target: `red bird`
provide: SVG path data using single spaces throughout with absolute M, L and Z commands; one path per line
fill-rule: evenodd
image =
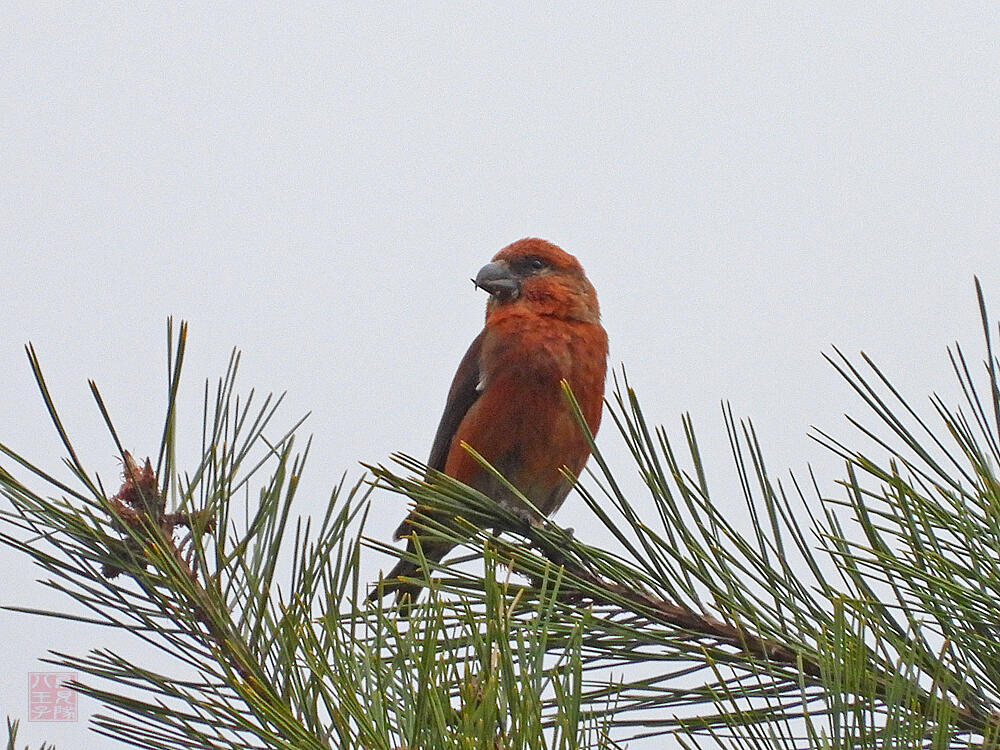
M 559 471 L 564 467 L 575 477 L 582 470 L 590 454 L 588 443 L 572 414 L 561 387 L 562 379 L 569 383 L 591 432 L 596 434 L 601 420 L 608 349 L 607 335 L 600 322 L 596 292 L 576 258 L 543 239 L 525 238 L 506 247 L 479 271 L 474 284 L 489 293 L 484 329 L 473 341 L 457 369 L 427 464 L 474 488 L 523 516 L 529 509 L 461 446 L 464 442 L 477 451 L 544 514 L 550 515 L 560 507 L 572 486 Z M 417 575 L 419 566 L 401 559 L 387 578 L 382 593 L 397 592 L 397 602 L 406 595 L 414 602 L 421 586 L 397 579 Z M 420 540 L 426 559 L 439 562 L 454 545 Z M 394 538 L 408 537 L 408 550 L 413 552 L 414 512 L 396 530 Z

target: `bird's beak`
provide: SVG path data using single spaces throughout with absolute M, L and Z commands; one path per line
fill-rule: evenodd
M 480 269 L 474 281 L 475 286 L 482 289 L 500 301 L 504 301 L 516 298 L 520 292 L 520 281 L 511 271 L 507 263 L 501 261 L 489 263 Z

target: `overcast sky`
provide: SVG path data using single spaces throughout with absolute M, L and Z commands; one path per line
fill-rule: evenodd
M 554 241 L 579 258 L 599 292 L 614 367 L 624 362 L 649 416 L 681 440 L 679 414 L 691 411 L 710 462 L 708 480 L 734 487 L 718 402 L 754 419 L 773 471 L 818 466 L 831 491 L 836 464 L 805 436 L 813 424 L 850 436 L 841 414 L 864 410 L 820 355 L 832 346 L 871 353 L 917 402 L 934 390 L 953 393 L 944 347 L 958 337 L 979 352 L 973 274 L 979 274 L 994 311 L 1000 311 L 1000 19 L 995 4 L 926 3 L 909 12 L 899 3 L 688 4 L 516 4 L 503 11 L 465 10 L 454 4 L 316 4 L 31 2 L 0 5 L 0 249 L 4 297 L 0 310 L 0 441 L 57 471 L 62 453 L 34 388 L 21 346 L 32 340 L 85 461 L 112 484 L 120 465 L 87 393 L 86 378 L 97 379 L 125 444 L 140 456 L 157 451 L 165 399 L 165 320 L 169 314 L 191 323 L 181 428 L 191 458 L 198 445 L 202 380 L 221 376 L 231 347 L 244 351 L 242 385 L 287 392 L 285 423 L 311 410 L 306 429 L 316 435 L 298 509 L 317 514 L 339 476 L 360 477 L 359 461 L 379 462 L 395 450 L 426 456 L 455 366 L 481 325 L 484 297 L 468 280 L 500 247 L 529 234 Z M 45 652 L 113 645 L 141 659 L 142 651 L 94 629 L 2 612 L 0 630 L 7 648 L 0 680 L 0 712 L 27 719 L 27 672 L 44 670 Z M 4 548 L 2 603 L 59 608 L 24 558 Z M 76 724 L 24 724 L 22 740 L 71 747 L 111 746 Z M 370 533 L 387 538 L 404 511 L 399 497 L 383 496 Z M 607 427 L 598 440 L 640 496 L 620 439 Z M 580 532 L 583 504 L 572 497 L 557 518 Z M 384 561 L 371 557 L 372 577 Z

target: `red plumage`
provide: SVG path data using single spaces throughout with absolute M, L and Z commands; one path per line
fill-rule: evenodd
M 608 348 L 607 336 L 600 322 L 596 292 L 576 259 L 553 244 L 531 237 L 506 246 L 480 271 L 475 283 L 489 293 L 484 329 L 471 344 L 455 375 L 427 465 L 475 488 L 518 513 L 526 511 L 521 502 L 460 445 L 470 445 L 547 516 L 558 510 L 571 486 L 560 471 L 564 467 L 575 477 L 583 468 L 590 454 L 588 443 L 573 416 L 561 387 L 561 380 L 568 381 L 592 433 L 596 433 L 601 420 Z M 383 591 L 416 598 L 420 586 L 392 579 L 417 575 L 417 566 L 402 559 L 388 575 Z M 429 560 L 440 561 L 453 545 L 421 540 L 421 550 Z M 396 539 L 413 534 L 412 513 L 395 532 Z

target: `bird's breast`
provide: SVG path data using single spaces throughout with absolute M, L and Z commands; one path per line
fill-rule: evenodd
M 459 427 L 449 453 L 446 472 L 500 499 L 502 494 L 459 445 L 464 440 L 547 513 L 559 506 L 569 487 L 559 470 L 564 466 L 576 475 L 589 457 L 589 445 L 562 391 L 561 381 L 568 381 L 592 433 L 597 431 L 602 410 L 607 350 L 607 338 L 599 325 L 575 321 L 518 319 L 488 327 L 483 339 L 480 359 L 481 393 Z
M 491 327 L 484 338 L 480 362 L 481 381 L 485 390 L 491 382 L 504 383 L 501 390 L 511 397 L 520 399 L 534 408 L 566 411 L 566 404 L 561 385 L 563 380 L 569 383 L 592 431 L 596 432 L 603 400 L 607 353 L 607 337 L 600 324 L 538 316 L 513 316 Z

